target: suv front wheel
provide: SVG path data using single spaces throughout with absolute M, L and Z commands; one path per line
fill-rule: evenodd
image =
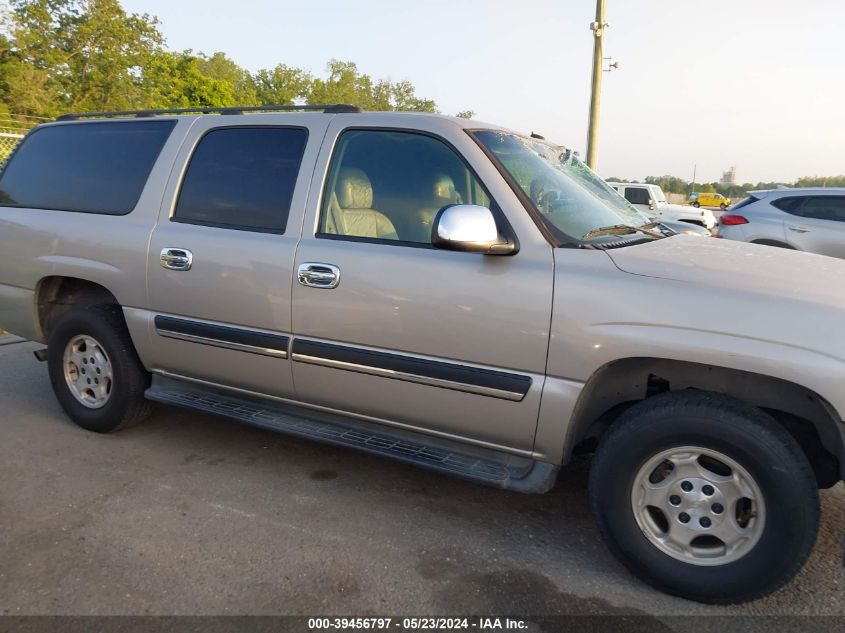
M 815 542 L 819 520 L 819 501 L 816 481 L 809 463 L 795 440 L 775 420 L 760 410 L 732 398 L 704 392 L 689 391 L 664 394 L 641 402 L 624 413 L 603 438 L 593 463 L 590 480 L 591 503 L 600 529 L 616 556 L 637 576 L 661 590 L 693 600 L 711 603 L 739 603 L 765 596 L 788 582 L 804 564 Z
M 65 412 L 80 427 L 97 432 L 109 432 L 142 420 L 150 414 L 152 404 L 144 398 L 144 392 L 150 384 L 150 377 L 139 360 L 118 305 L 90 305 L 72 309 L 58 319 L 49 335 L 48 346 L 48 369 L 54 393 Z

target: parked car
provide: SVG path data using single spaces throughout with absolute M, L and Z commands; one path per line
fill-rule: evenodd
M 668 203 L 665 194 L 658 185 L 642 183 L 628 183 L 608 182 L 608 184 L 616 190 L 636 208 L 649 216 L 663 221 L 684 222 L 702 226 L 708 229 L 714 229 L 716 225 L 716 219 L 709 209 L 693 210 L 688 206 Z
M 751 191 L 748 196 L 734 206 L 729 213 L 722 216 L 718 231 L 718 237 L 803 251 L 845 259 L 845 188 L 797 188 Z
M 628 569 L 660 589 L 703 602 L 728 603 L 757 599 L 788 582 L 808 559 L 819 525 L 819 489 L 842 479 L 845 360 L 845 263 L 732 242 L 669 236 L 641 215 L 565 148 L 488 124 L 427 114 L 358 112 L 349 106 L 329 106 L 322 112 L 266 112 L 231 108 L 178 117 L 173 111 L 126 112 L 124 116 L 73 115 L 37 128 L 24 139 L 0 175 L 0 323 L 15 334 L 48 344 L 35 355 L 46 362 L 53 391 L 67 415 L 84 430 L 106 433 L 147 417 L 151 401 L 191 408 L 298 436 L 363 450 L 506 489 L 545 493 L 574 453 L 594 451 L 589 496 L 601 534 Z
M 703 193 L 693 192 L 690 196 L 690 203 L 694 208 L 705 207 L 711 207 L 726 210 L 731 203 L 731 199 L 723 196 L 717 193 Z

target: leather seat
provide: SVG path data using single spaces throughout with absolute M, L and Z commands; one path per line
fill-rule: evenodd
M 436 215 L 443 207 L 461 203 L 461 198 L 456 190 L 454 182 L 451 177 L 445 174 L 437 174 L 432 184 L 430 191 L 431 196 L 425 207 L 418 210 L 414 218 L 413 227 L 410 227 L 410 234 L 408 239 L 419 242 L 430 242 L 433 221 Z
M 390 240 L 397 240 L 398 236 L 394 225 L 386 215 L 372 208 L 373 198 L 373 190 L 370 180 L 364 171 L 356 168 L 342 168 L 339 173 L 336 186 L 329 203 L 329 210 L 325 229 L 326 233 Z

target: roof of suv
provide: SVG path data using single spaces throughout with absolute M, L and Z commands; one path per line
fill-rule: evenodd
M 783 188 L 775 189 L 753 190 L 748 192 L 748 194 L 758 198 L 763 197 L 767 197 L 773 194 L 784 195 L 797 195 L 816 194 L 839 195 L 845 194 L 845 188 L 826 187 L 806 187 L 804 188 Z
M 382 119 L 386 117 L 400 119 L 411 117 L 456 124 L 463 128 L 505 129 L 500 126 L 462 118 L 433 113 L 400 111 L 363 111 L 355 106 L 343 104 L 331 105 L 269 106 L 198 107 L 166 109 L 91 112 L 64 114 L 56 118 L 56 122 L 69 122 L 102 119 L 116 120 L 156 118 L 160 117 L 175 118 L 205 118 L 213 116 L 230 116 L 257 115 L 278 118 L 307 114 L 311 116 L 322 114 L 332 116 L 338 114 L 354 114 L 356 118 L 361 117 L 362 123 L 374 118 Z

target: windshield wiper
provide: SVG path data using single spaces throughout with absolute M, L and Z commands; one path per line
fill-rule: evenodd
M 665 236 L 660 233 L 648 230 L 656 227 L 660 224 L 656 222 L 652 222 L 638 227 L 622 224 L 613 225 L 592 230 L 584 234 L 580 239 L 588 239 L 594 237 L 598 237 L 606 235 L 621 235 L 641 232 L 652 237 L 660 238 Z

